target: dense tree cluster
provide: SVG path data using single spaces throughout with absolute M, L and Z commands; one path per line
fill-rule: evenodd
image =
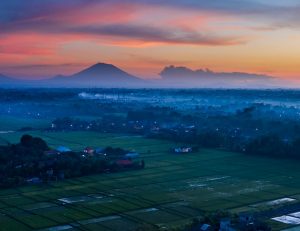
M 7 187 L 22 183 L 25 178 L 39 174 L 39 161 L 46 161 L 46 157 L 44 155 L 44 151 L 50 150 L 45 141 L 39 138 L 28 135 L 25 135 L 21 138 L 20 143 L 11 145 L 4 146 L 0 146 L 0 187 Z
M 245 145 L 245 147 L 244 152 L 248 154 L 258 155 L 263 156 L 274 157 L 287 158 L 300 159 L 300 138 L 296 139 L 291 142 L 285 142 L 277 136 L 275 135 L 268 135 L 270 136 L 265 136 L 259 137 L 251 141 Z

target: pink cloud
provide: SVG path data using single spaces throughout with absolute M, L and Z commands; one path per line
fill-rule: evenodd
M 233 16 L 224 11 L 198 7 L 194 9 L 190 7 L 182 9 L 178 3 L 175 8 L 170 4 L 147 4 L 143 1 L 123 1 L 83 0 L 66 0 L 62 1 L 52 0 L 57 4 L 44 4 L 37 0 L 33 0 L 38 4 L 34 10 L 28 7 L 20 13 L 8 18 L 6 22 L 0 21 L 0 63 L 18 67 L 18 75 L 23 71 L 37 76 L 45 73 L 50 76 L 54 72 L 66 73 L 76 69 L 74 65 L 59 65 L 66 63 L 75 63 L 79 66 L 83 66 L 90 62 L 89 51 L 84 54 L 73 55 L 67 54 L 61 55 L 61 51 L 66 46 L 74 42 L 90 42 L 97 46 L 115 47 L 128 48 L 144 48 L 150 46 L 164 46 L 175 45 L 179 47 L 190 45 L 197 47 L 232 46 L 244 44 L 254 36 L 241 34 L 243 26 L 225 25 L 221 23 L 234 21 L 241 22 L 238 15 Z M 111 62 L 117 61 L 119 53 L 110 57 Z M 145 67 L 149 68 L 144 61 L 140 61 Z M 238 26 L 239 30 L 238 35 L 235 30 Z M 157 64 L 151 65 L 151 70 Z M 8 70 L 12 72 L 13 68 Z

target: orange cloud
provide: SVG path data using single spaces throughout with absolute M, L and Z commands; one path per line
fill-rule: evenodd
M 156 75 L 165 64 L 178 64 L 183 63 L 197 67 L 207 67 L 217 70 L 243 71 L 260 73 L 266 69 L 272 69 L 274 75 L 297 76 L 298 70 L 294 67 L 298 67 L 297 56 L 298 41 L 289 39 L 288 37 L 297 37 L 300 33 L 287 31 L 279 35 L 272 30 L 265 30 L 273 24 L 268 24 L 269 16 L 280 11 L 276 7 L 272 7 L 271 13 L 261 14 L 261 5 L 241 3 L 235 5 L 235 1 L 229 0 L 230 4 L 223 1 L 184 1 L 179 0 L 169 1 L 137 1 L 75 0 L 56 0 L 46 1 L 30 0 L 36 3 L 34 7 L 24 1 L 16 5 L 16 10 L 10 9 L 3 13 L 4 7 L 0 7 L 0 31 L 0 73 L 4 71 L 22 76 L 22 72 L 29 76 L 49 76 L 55 73 L 69 74 L 94 62 L 107 61 L 127 68 L 131 71 L 145 76 Z M 83 46 L 78 53 L 75 52 L 79 43 Z M 277 37 L 284 37 L 285 33 L 287 38 L 276 41 Z M 260 19 L 248 17 L 259 14 Z M 260 21 L 266 15 L 268 21 Z M 254 28 L 265 28 L 260 31 Z M 135 54 L 134 58 L 127 54 Z M 266 13 L 267 6 L 263 6 Z M 244 11 L 244 15 L 239 12 Z M 145 57 L 140 59 L 135 57 Z

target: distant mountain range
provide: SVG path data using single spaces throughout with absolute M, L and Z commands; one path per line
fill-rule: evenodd
M 274 78 L 270 76 L 235 72 L 231 73 L 221 72 L 214 72 L 206 69 L 192 70 L 188 68 L 171 66 L 165 67 L 160 74 L 162 79 L 156 80 L 151 80 L 147 81 L 132 75 L 111 64 L 102 63 L 98 63 L 94 65 L 70 76 L 65 76 L 59 75 L 46 80 L 21 80 L 3 75 L 0 74 L 0 85 L 5 87 L 8 86 L 23 86 L 28 87 L 32 86 L 41 87 L 190 87 L 194 88 L 201 87 L 252 87 L 266 87 Z
M 171 66 L 165 67 L 160 74 L 163 80 L 166 84 L 183 85 L 188 85 L 192 84 L 199 87 L 212 87 L 216 86 L 225 87 L 256 87 L 254 86 L 260 87 L 269 83 L 270 84 L 275 78 L 270 76 L 247 73 L 237 72 L 214 72 L 208 69 L 203 69 L 193 70 L 186 67 L 176 67 L 172 65 Z

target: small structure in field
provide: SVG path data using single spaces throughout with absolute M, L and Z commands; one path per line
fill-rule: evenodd
M 27 183 L 32 184 L 38 184 L 42 182 L 42 180 L 38 177 L 32 177 L 34 178 L 30 178 L 26 180 Z
M 86 147 L 83 151 L 84 153 L 91 156 L 94 155 L 95 151 L 92 147 Z
M 203 226 L 202 224 L 199 230 L 202 231 L 212 231 L 212 229 L 211 225 L 207 224 L 203 224 Z
M 191 153 L 193 152 L 193 148 L 191 147 L 176 147 L 178 148 L 173 148 L 171 151 L 174 153 L 182 154 L 185 153 Z
M 140 154 L 139 156 L 139 153 L 135 152 L 130 152 L 126 154 L 125 153 L 125 158 L 131 159 L 135 159 L 139 158 Z
M 60 146 L 56 148 L 56 151 L 60 153 L 70 152 L 73 151 L 69 148 L 64 146 Z

